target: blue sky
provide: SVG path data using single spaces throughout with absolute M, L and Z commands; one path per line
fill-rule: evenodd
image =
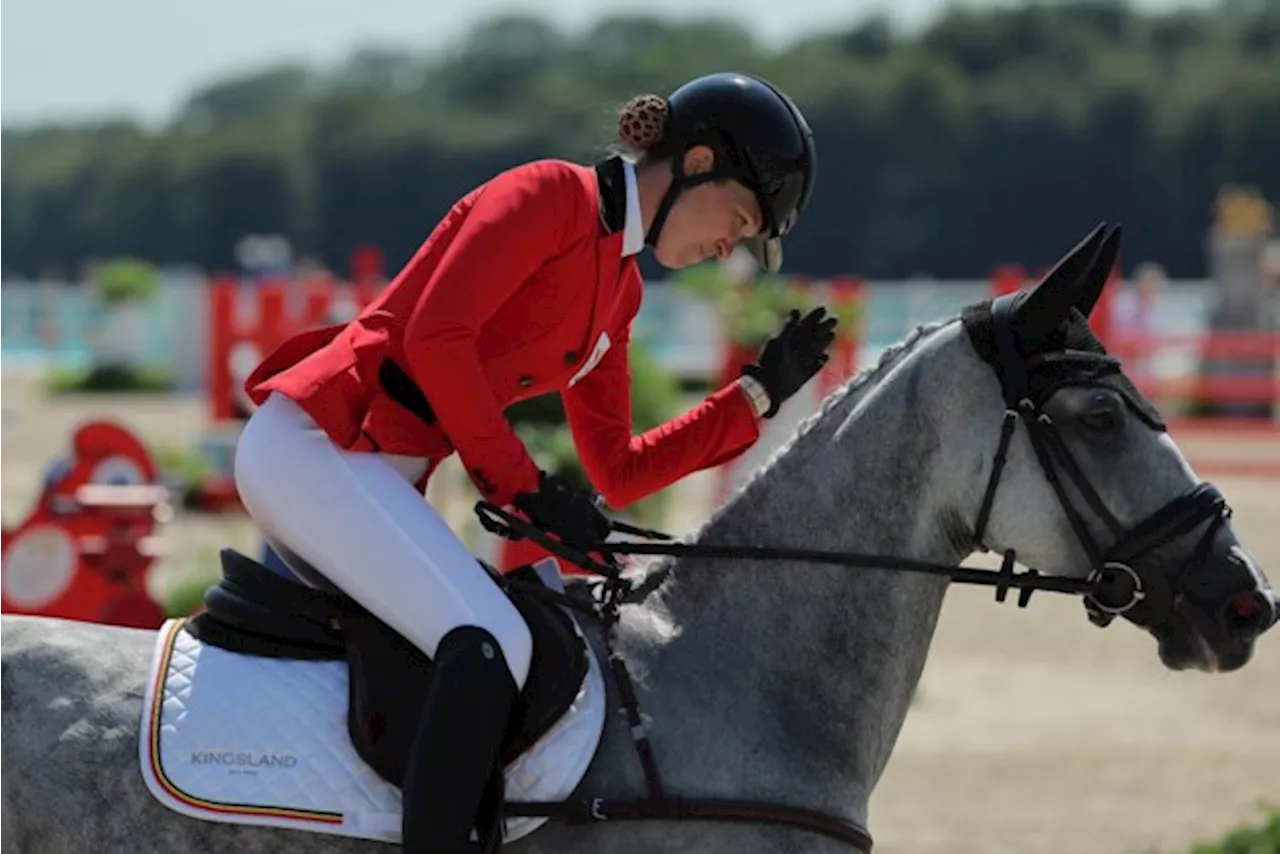
M 648 11 L 673 17 L 742 15 L 766 44 L 779 44 L 824 28 L 843 27 L 881 9 L 892 8 L 892 18 L 907 28 L 933 17 L 952 0 L 643 0 L 258 0 L 216 0 L 210 3 L 156 0 L 9 0 L 0 30 L 0 119 L 5 125 L 51 119 L 69 119 L 125 113 L 148 122 L 165 117 L 192 89 L 223 76 L 279 62 L 298 61 L 324 66 L 336 63 L 357 45 L 374 43 L 428 51 L 458 37 L 475 21 L 501 11 L 537 12 L 570 31 L 584 28 L 607 12 Z M 1133 0 L 1144 9 L 1207 4 L 1208 0 Z

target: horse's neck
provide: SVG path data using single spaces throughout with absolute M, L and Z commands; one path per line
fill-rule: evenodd
M 671 790 L 689 795 L 761 797 L 820 807 L 864 822 L 867 800 L 888 759 L 921 673 L 946 586 L 936 576 L 779 562 L 682 559 L 673 566 L 672 581 L 647 605 L 624 617 L 623 647 L 641 674 L 645 687 L 644 709 L 654 717 L 656 750 Z M 698 534 L 697 541 L 720 544 L 785 546 L 891 555 L 956 565 L 967 553 L 932 480 L 942 442 L 920 395 L 920 372 L 907 363 L 874 388 L 857 390 L 831 406 Z

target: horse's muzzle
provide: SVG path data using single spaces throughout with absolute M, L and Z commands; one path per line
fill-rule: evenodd
M 1242 593 L 1228 600 L 1225 605 L 1221 617 L 1224 630 L 1227 637 L 1242 642 L 1251 642 L 1271 628 L 1280 616 L 1280 601 L 1274 591 L 1255 590 Z

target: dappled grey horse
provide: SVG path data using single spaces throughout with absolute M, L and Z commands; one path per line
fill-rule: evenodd
M 1035 290 L 972 307 L 961 316 L 922 326 L 827 400 L 786 445 L 697 532 L 630 577 L 609 642 L 630 673 L 653 762 L 647 775 L 613 681 L 603 739 L 576 793 L 591 807 L 577 822 L 555 820 L 505 847 L 512 852 L 849 851 L 868 848 L 868 802 L 892 752 L 923 667 L 948 582 L 986 583 L 1033 609 L 1026 595 L 1080 594 L 1088 620 L 1102 626 L 1121 618 L 1151 633 L 1164 666 L 1226 672 L 1247 664 L 1256 639 L 1276 621 L 1276 596 L 1235 537 L 1223 497 L 1195 476 L 1155 413 L 1098 345 L 1086 323 L 1118 249 L 1119 232 L 1099 228 L 1062 259 Z M 194 820 L 165 809 L 144 788 L 138 769 L 138 724 L 154 633 L 42 619 L 5 617 L 3 657 L 3 843 L 6 851 L 379 851 L 380 842 Z M 980 548 L 1015 557 L 1024 572 L 961 568 L 961 561 Z M 614 805 L 644 800 L 655 768 L 661 795 L 649 801 L 657 818 L 629 821 Z M 606 636 L 590 619 L 581 623 L 594 651 L 606 660 Z M 723 810 L 697 815 L 697 804 L 736 803 L 737 820 Z M 674 803 L 689 804 L 690 816 L 672 817 Z

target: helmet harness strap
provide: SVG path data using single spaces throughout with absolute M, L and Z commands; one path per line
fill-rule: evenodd
M 672 175 L 672 179 L 661 201 L 645 238 L 646 245 L 656 249 L 661 230 L 672 207 L 683 189 L 693 187 L 711 181 L 725 179 L 736 179 L 751 187 L 752 183 L 740 170 L 728 164 L 718 162 L 716 166 L 706 172 L 693 175 L 686 174 L 683 169 L 684 155 L 694 143 L 690 142 L 675 146 L 670 158 Z M 716 154 L 717 160 L 721 158 L 720 152 Z M 724 158 L 731 159 L 731 154 Z

